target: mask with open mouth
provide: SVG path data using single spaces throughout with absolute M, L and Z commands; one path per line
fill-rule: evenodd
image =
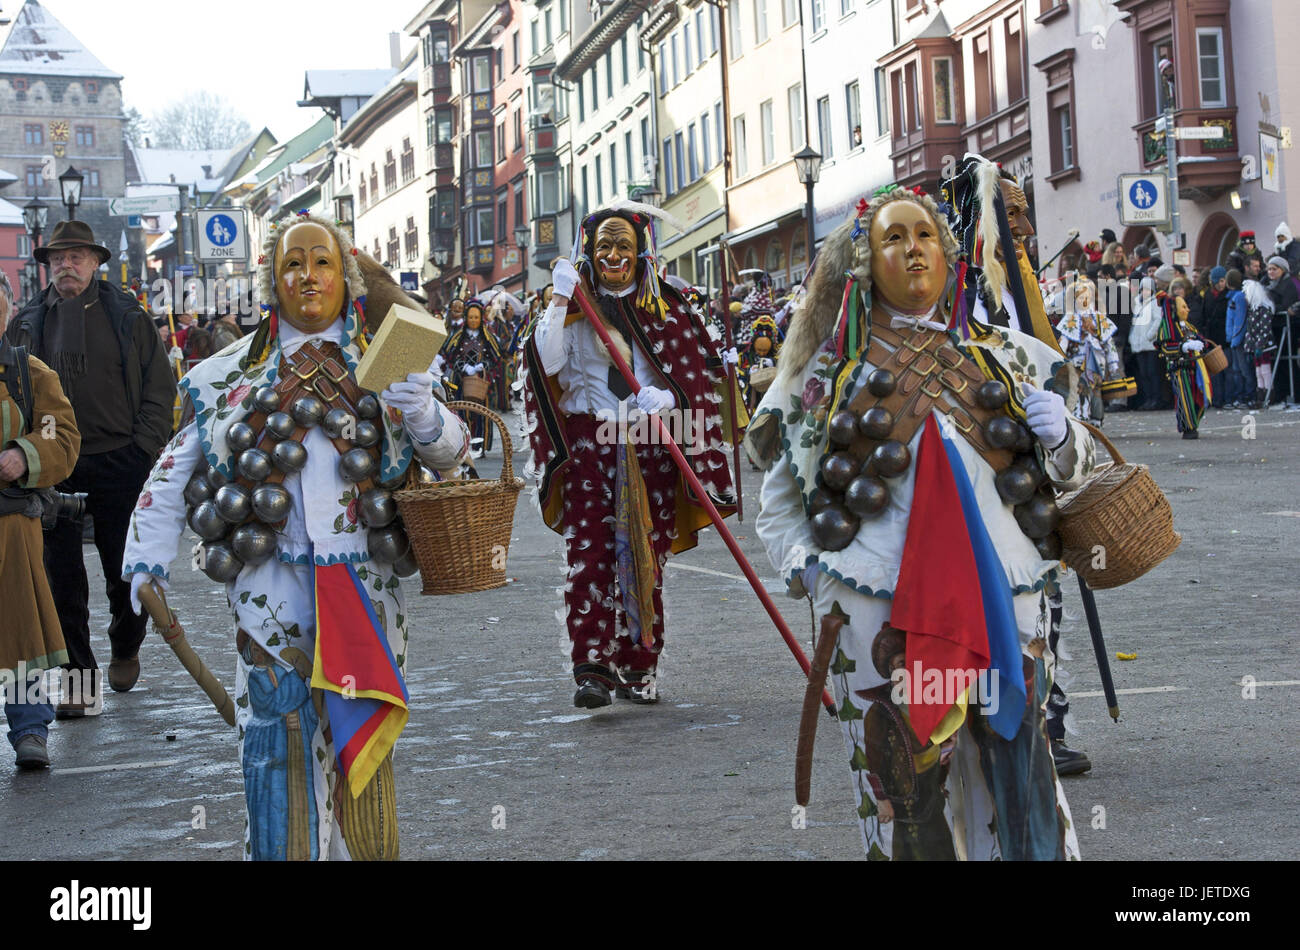
M 620 217 L 611 217 L 600 223 L 595 236 L 593 261 L 596 269 L 598 283 L 603 289 L 617 293 L 629 288 L 635 279 L 636 271 L 637 239 L 633 224 Z

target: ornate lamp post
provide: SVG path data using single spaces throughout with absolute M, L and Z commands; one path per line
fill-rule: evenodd
M 77 207 L 81 202 L 83 180 L 85 176 L 70 165 L 58 179 L 61 191 L 62 202 L 67 208 L 69 221 L 75 220 L 75 212 Z
M 522 295 L 526 302 L 528 287 L 528 251 L 531 230 L 529 225 L 522 224 L 514 228 L 515 243 L 521 251 L 522 269 Z
M 807 145 L 793 156 L 799 180 L 806 187 L 806 250 L 808 269 L 811 269 L 815 243 L 814 232 L 814 218 L 813 189 L 819 178 L 822 155 Z
M 22 215 L 25 227 L 32 240 L 33 256 L 35 248 L 39 247 L 42 234 L 47 226 L 49 207 L 37 195 L 23 207 Z M 37 288 L 41 286 L 39 265 L 33 263 L 33 267 L 36 273 L 35 282 L 31 293 L 35 293 Z

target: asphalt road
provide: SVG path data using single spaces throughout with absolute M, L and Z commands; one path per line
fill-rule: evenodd
M 505 589 L 429 599 L 408 590 L 413 637 L 408 668 L 412 715 L 395 757 L 403 858 L 701 859 L 862 859 L 839 726 L 822 717 L 806 828 L 792 828 L 794 746 L 802 691 L 801 674 L 718 537 L 710 530 L 698 548 L 670 562 L 666 579 L 667 631 L 660 705 L 644 707 L 623 703 L 596 712 L 574 709 L 557 612 L 563 567 L 559 537 L 546 529 L 527 494 L 518 507 Z M 1242 414 L 1214 411 L 1197 442 L 1179 440 L 1171 412 L 1114 415 L 1105 428 L 1129 460 L 1147 462 L 1173 505 L 1183 544 L 1170 560 L 1134 584 L 1097 595 L 1123 714 L 1117 725 L 1107 715 L 1076 588 L 1067 581 L 1065 634 L 1077 745 L 1092 756 L 1093 772 L 1064 780 L 1085 859 L 1292 859 L 1300 850 L 1299 794 L 1292 780 L 1294 737 L 1283 724 L 1300 693 L 1300 641 L 1294 592 L 1300 524 L 1300 413 L 1263 412 L 1245 439 Z M 235 738 L 153 632 L 141 652 L 143 675 L 133 692 L 107 695 L 102 716 L 52 726 L 49 773 L 17 773 L 7 758 L 0 763 L 0 826 L 6 829 L 9 859 L 239 859 L 242 851 L 243 801 Z M 176 564 L 171 598 L 196 649 L 227 684 L 233 683 L 233 632 L 222 589 Z M 762 577 L 774 578 L 751 528 L 759 481 L 746 463 L 742 475 L 749 519 L 731 526 Z M 95 552 L 88 546 L 95 651 L 107 662 L 106 605 Z M 811 627 L 808 606 L 777 596 L 790 625 L 806 643 Z M 1253 699 L 1244 697 L 1243 677 L 1254 677 Z M 1134 661 L 1115 661 L 1115 652 L 1137 653 Z M 498 471 L 499 460 L 487 459 L 482 473 Z

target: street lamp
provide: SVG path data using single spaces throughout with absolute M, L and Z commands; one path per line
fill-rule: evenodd
M 22 215 L 25 227 L 32 239 L 33 256 L 35 248 L 39 247 L 41 236 L 47 226 L 49 207 L 37 195 L 23 207 Z M 40 279 L 39 265 L 36 266 L 37 271 L 36 280 Z
M 350 237 L 353 235 L 354 217 L 354 207 L 352 195 L 347 195 L 335 198 L 335 204 L 336 218 L 340 226 L 345 227 Z
M 526 224 L 520 224 L 514 228 L 515 243 L 521 251 L 522 265 L 522 291 L 523 297 L 526 303 L 528 284 L 528 251 L 530 236 L 530 226 Z
M 75 220 L 75 209 L 81 203 L 82 187 L 85 176 L 70 165 L 66 171 L 58 178 L 60 186 L 63 204 L 68 208 L 68 221 Z
M 819 179 L 822 155 L 808 145 L 793 155 L 799 180 L 805 186 L 806 192 L 806 247 L 807 269 L 811 270 L 813 251 L 815 245 L 814 232 L 814 215 L 813 194 L 814 186 Z
M 662 192 L 658 189 L 656 184 L 652 183 L 647 187 L 641 190 L 638 200 L 639 200 L 652 207 L 659 208 L 662 196 Z

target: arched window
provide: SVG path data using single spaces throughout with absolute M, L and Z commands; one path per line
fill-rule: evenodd
M 757 254 L 754 248 L 751 246 L 745 250 L 745 269 L 757 269 L 758 265 L 758 259 Z
M 790 259 L 790 281 L 792 286 L 802 281 L 808 266 L 805 230 L 800 227 L 792 237 Z
M 768 243 L 764 263 L 764 268 L 776 283 L 783 283 L 785 276 L 785 255 L 782 240 L 774 236 Z

